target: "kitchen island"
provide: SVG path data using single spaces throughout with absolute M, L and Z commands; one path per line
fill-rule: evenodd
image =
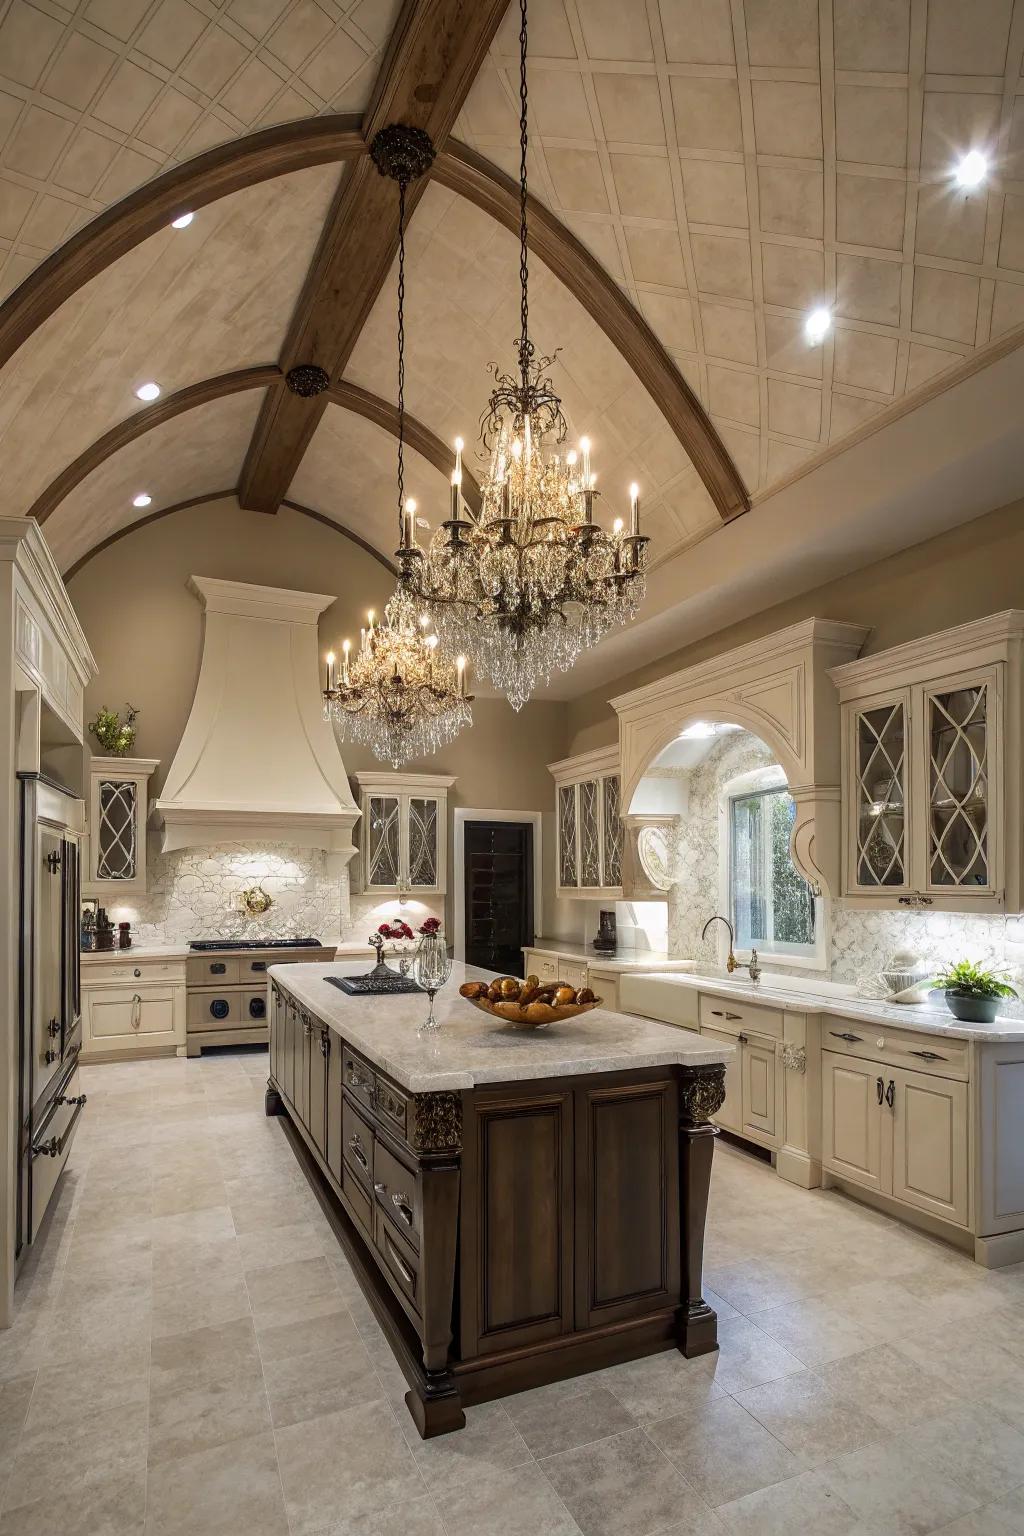
M 436 1005 L 440 1033 L 418 1034 L 427 1006 L 423 994 L 350 997 L 330 979 L 358 973 L 362 965 L 290 965 L 270 972 L 270 1068 L 266 1113 L 287 1116 L 287 1131 L 408 1381 L 407 1405 L 424 1438 L 463 1427 L 465 1406 L 672 1347 L 691 1357 L 717 1348 L 716 1315 L 702 1298 L 703 1241 L 715 1130 L 709 1119 L 723 1102 L 725 1065 L 732 1049 L 661 1024 L 600 1009 L 540 1031 L 522 1032 L 475 1008 L 458 995 L 459 983 L 485 974 L 458 964 Z

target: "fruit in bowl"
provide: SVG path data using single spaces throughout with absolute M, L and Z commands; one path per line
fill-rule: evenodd
M 489 983 L 478 981 L 465 982 L 459 989 L 462 996 L 478 1008 L 521 1029 L 533 1029 L 576 1016 L 599 1006 L 601 1001 L 588 986 L 578 989 L 559 981 L 542 984 L 534 974 L 521 981 L 513 977 L 500 977 Z

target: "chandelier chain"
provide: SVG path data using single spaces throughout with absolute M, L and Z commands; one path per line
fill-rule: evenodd
M 398 348 L 397 389 L 398 424 L 398 460 L 397 473 L 398 495 L 398 525 L 400 542 L 402 537 L 404 510 L 404 452 L 405 420 L 404 392 L 405 382 L 405 340 L 404 317 L 405 291 L 405 224 L 407 179 L 399 178 L 398 300 L 398 319 L 397 326 Z
M 520 365 L 525 389 L 528 382 L 528 363 L 532 349 L 528 333 L 528 240 L 527 207 L 528 184 L 527 177 L 528 127 L 527 44 L 527 0 L 520 0 L 521 27 L 519 36 L 520 50 L 520 276 L 521 286 L 521 333 L 519 345 Z

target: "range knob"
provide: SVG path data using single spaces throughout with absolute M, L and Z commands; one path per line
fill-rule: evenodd
M 249 1004 L 249 1012 L 251 1018 L 258 1019 L 264 1019 L 266 1012 L 266 1004 L 264 999 L 260 997 L 250 999 Z
M 210 1004 L 210 1011 L 211 1015 L 214 1019 L 221 1020 L 227 1017 L 230 1011 L 230 1004 L 228 1000 L 223 998 L 214 998 Z

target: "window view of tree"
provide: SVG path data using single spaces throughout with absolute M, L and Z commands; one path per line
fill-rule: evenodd
M 790 836 L 796 810 L 795 803 L 784 786 L 738 795 L 730 800 L 731 883 L 732 911 L 737 947 L 804 953 L 813 949 L 815 936 L 815 904 L 810 888 L 794 867 L 790 855 Z

